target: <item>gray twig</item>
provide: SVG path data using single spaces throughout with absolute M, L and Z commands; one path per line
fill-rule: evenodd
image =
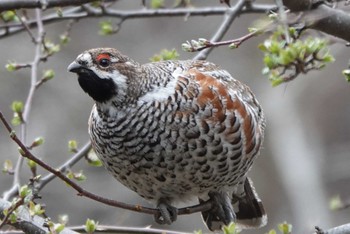
M 229 9 L 226 7 L 213 7 L 191 8 L 158 9 L 128 10 L 120 10 L 108 8 L 102 10 L 98 8 L 86 7 L 74 7 L 62 12 L 62 16 L 59 16 L 55 13 L 44 16 L 42 20 L 44 24 L 47 24 L 61 21 L 74 19 L 76 20 L 94 17 L 110 17 L 117 18 L 123 21 L 127 19 L 143 18 L 166 17 L 176 17 L 201 16 L 222 15 L 233 10 L 235 8 Z M 275 5 L 269 4 L 251 4 L 250 6 L 241 8 L 241 12 L 238 14 L 257 13 L 263 13 L 267 12 L 275 7 Z M 0 34 L 0 38 L 8 37 L 24 30 L 23 24 L 18 23 L 8 23 L 0 26 L 3 30 Z M 27 24 L 29 28 L 36 27 L 36 20 L 28 20 Z
M 27 142 L 26 136 L 27 134 L 27 127 L 28 119 L 31 109 L 33 99 L 36 88 L 36 84 L 38 79 L 38 66 L 41 60 L 41 51 L 42 45 L 44 38 L 45 33 L 44 28 L 42 21 L 42 9 L 36 9 L 36 23 L 38 28 L 38 32 L 35 41 L 35 53 L 33 62 L 31 64 L 31 83 L 29 91 L 24 107 L 23 116 L 22 114 L 23 121 L 21 125 L 21 140 L 26 146 Z M 4 193 L 4 199 L 8 200 L 16 193 L 20 185 L 19 173 L 23 163 L 23 157 L 19 156 L 16 165 L 14 173 L 13 182 L 13 186 L 9 190 Z M 25 27 L 27 30 L 27 26 L 22 26 Z
M 231 8 L 230 9 L 226 14 L 219 28 L 215 34 L 214 34 L 210 40 L 212 42 L 216 42 L 222 40 L 222 39 L 230 27 L 234 20 L 240 13 L 244 7 L 247 1 L 243 0 L 239 0 L 236 4 L 236 5 Z M 196 55 L 193 59 L 194 60 L 205 60 L 211 52 L 212 51 L 214 47 L 210 47 L 210 48 L 203 50 Z

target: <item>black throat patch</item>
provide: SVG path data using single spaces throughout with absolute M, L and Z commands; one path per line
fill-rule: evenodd
M 97 76 L 93 71 L 86 69 L 85 69 L 78 73 L 78 81 L 82 89 L 87 93 L 96 101 L 101 103 L 110 100 L 117 92 L 117 88 L 115 84 L 112 80 L 111 78 L 104 78 L 104 79 Z

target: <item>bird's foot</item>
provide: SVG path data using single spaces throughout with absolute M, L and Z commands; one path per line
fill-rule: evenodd
M 155 221 L 159 224 L 170 224 L 175 221 L 176 221 L 177 217 L 178 210 L 177 208 L 170 205 L 166 202 L 163 201 L 159 202 L 159 203 L 157 207 L 159 211 L 160 212 L 154 215 Z
M 212 204 L 212 209 L 208 211 L 211 213 L 212 221 L 216 221 L 214 220 L 220 221 L 227 225 L 232 222 L 236 222 L 236 217 L 232 206 L 231 201 L 227 193 L 221 192 L 210 192 L 209 194 L 210 200 Z

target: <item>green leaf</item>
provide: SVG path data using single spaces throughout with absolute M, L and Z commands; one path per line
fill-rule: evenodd
M 55 8 L 56 12 L 56 13 L 58 17 L 62 17 L 63 15 L 62 8 L 61 7 L 57 7 Z
M 78 171 L 80 172 L 75 172 L 69 171 L 66 176 L 70 179 L 74 179 L 80 182 L 83 181 L 87 180 L 86 179 L 86 176 L 84 175 L 82 170 Z
M 259 49 L 263 52 L 268 52 L 268 50 L 265 44 L 261 43 L 258 45 L 258 49 Z
M 17 222 L 17 212 L 12 212 L 9 217 L 10 222 L 13 224 Z
M 64 230 L 65 226 L 64 224 L 59 223 L 55 223 L 53 226 L 53 228 L 57 234 Z
M 179 58 L 179 55 L 175 49 L 170 50 L 164 49 L 162 50 L 161 50 L 159 54 L 156 54 L 152 57 L 149 59 L 153 62 L 169 60 L 174 60 Z
M 164 0 L 151 0 L 150 5 L 151 8 L 156 9 L 163 8 L 164 6 Z
M 29 185 L 25 185 L 21 187 L 20 187 L 19 191 L 19 195 L 21 198 L 25 198 L 27 196 L 32 194 L 32 190 L 27 186 Z
M 11 120 L 11 124 L 14 126 L 19 126 L 22 122 L 21 118 L 19 117 L 18 113 L 14 113 L 14 116 Z
M 85 231 L 89 234 L 93 233 L 96 229 L 98 225 L 98 222 L 95 222 L 95 221 L 91 219 L 87 219 L 85 225 Z
M 272 41 L 270 46 L 269 49 L 272 54 L 279 54 L 281 49 L 282 49 L 281 43 L 280 43 L 276 41 Z
M 69 216 L 66 214 L 61 214 L 63 215 L 59 215 L 58 218 L 59 223 L 66 225 L 67 224 L 69 220 Z
M 181 46 L 183 51 L 188 52 L 193 52 L 194 50 L 190 44 L 188 43 L 190 42 L 185 42 L 187 43 L 182 43 Z
M 31 200 L 29 203 L 29 212 L 31 216 L 37 215 L 41 215 L 42 214 L 45 212 L 44 208 L 43 210 L 40 204 L 34 204 L 33 200 L 32 202 Z
M 222 228 L 224 234 L 236 234 L 239 232 L 236 229 L 236 224 L 233 222 L 230 223 L 230 224 L 226 226 L 225 224 Z
M 100 21 L 99 26 L 100 24 L 100 29 L 99 34 L 105 36 L 114 34 L 116 31 L 117 30 L 113 28 L 112 21 L 110 20 L 106 20 L 104 21 Z
M 322 61 L 325 62 L 334 62 L 335 60 L 333 56 L 328 53 L 327 53 L 322 57 Z
M 37 165 L 36 162 L 32 161 L 34 160 L 29 160 L 28 158 L 27 163 L 28 167 L 31 169 L 35 169 Z
M 42 145 L 44 142 L 44 138 L 42 137 L 36 137 L 31 146 L 32 148 L 35 147 Z
M 87 160 L 89 164 L 89 165 L 97 167 L 101 167 L 103 165 L 101 159 L 100 161 L 96 154 L 93 150 L 90 150 L 87 156 Z
M 19 20 L 17 16 L 15 11 L 9 10 L 10 11 L 5 11 L 1 13 L 1 18 L 6 22 L 14 21 L 18 22 Z
M 77 143 L 77 141 L 75 140 L 71 140 L 69 141 L 68 142 L 68 148 L 69 152 L 76 153 L 77 151 L 77 146 L 78 148 Z
M 45 45 L 43 49 L 48 55 L 51 55 L 60 51 L 60 45 L 58 44 L 56 44 L 51 41 L 47 39 L 45 39 L 44 43 Z
M 294 61 L 294 59 L 287 50 L 281 50 L 278 61 L 279 61 L 279 64 L 286 65 L 287 65 Z
M 335 195 L 337 196 L 334 196 L 330 199 L 329 204 L 330 209 L 333 210 L 338 210 L 342 208 L 343 206 L 344 208 L 344 205 L 339 195 Z
M 275 68 L 278 64 L 276 57 L 273 55 L 265 55 L 264 59 L 263 60 L 265 65 L 270 69 L 271 69 Z
M 292 225 L 285 222 L 283 223 L 278 225 L 279 230 L 284 234 L 290 234 L 292 231 Z
M 16 63 L 12 62 L 10 62 L 5 65 L 6 70 L 10 72 L 14 71 L 18 69 Z
M 262 71 L 262 74 L 265 75 L 269 74 L 270 70 L 268 67 L 264 67 Z
M 249 27 L 248 30 L 249 33 L 254 33 L 258 31 L 259 31 L 259 29 L 254 27 Z
M 238 48 L 238 44 L 236 43 L 232 43 L 228 46 L 230 49 L 234 49 Z
M 271 230 L 266 234 L 277 234 L 275 230 L 273 229 Z
M 342 71 L 343 76 L 344 75 L 347 82 L 350 82 L 350 69 L 346 69 Z
M 11 107 L 12 111 L 18 113 L 22 113 L 24 108 L 24 106 L 23 102 L 19 101 L 13 101 L 11 105 Z
M 203 234 L 202 230 L 196 230 L 192 233 L 195 234 Z
M 18 149 L 19 153 L 23 156 L 25 156 L 26 153 L 25 152 L 22 148 L 18 147 Z
M 269 76 L 269 79 L 271 83 L 272 86 L 275 87 L 279 85 L 284 82 L 283 78 L 281 77 L 277 71 L 273 70 L 273 72 L 272 70 Z
M 43 74 L 43 78 L 41 79 L 44 79 L 46 81 L 54 78 L 55 74 L 54 70 L 50 69 L 49 70 L 45 70 Z
M 69 44 L 67 43 L 70 41 L 70 37 L 68 35 L 64 34 L 63 34 L 61 35 L 60 36 L 60 43 L 63 45 Z
M 7 160 L 4 161 L 3 166 L 2 172 L 12 174 L 13 172 L 13 165 L 12 161 L 7 159 Z

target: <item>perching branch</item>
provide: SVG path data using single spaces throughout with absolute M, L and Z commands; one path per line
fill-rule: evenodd
M 78 184 L 71 180 L 60 171 L 53 168 L 32 154 L 28 149 L 17 136 L 7 121 L 0 110 L 0 119 L 9 133 L 11 138 L 20 148 L 23 152 L 22 155 L 23 157 L 33 161 L 38 165 L 50 172 L 60 179 L 65 182 L 78 192 L 78 196 L 83 196 L 107 205 L 111 206 L 125 209 L 141 213 L 151 214 L 153 215 L 159 213 L 158 209 L 149 208 L 138 205 L 132 205 L 125 203 L 102 197 L 95 194 L 87 191 L 82 188 Z M 198 212 L 205 211 L 211 209 L 211 204 L 208 200 L 208 202 L 202 204 L 189 207 L 182 208 L 178 210 L 178 215 L 190 214 Z

